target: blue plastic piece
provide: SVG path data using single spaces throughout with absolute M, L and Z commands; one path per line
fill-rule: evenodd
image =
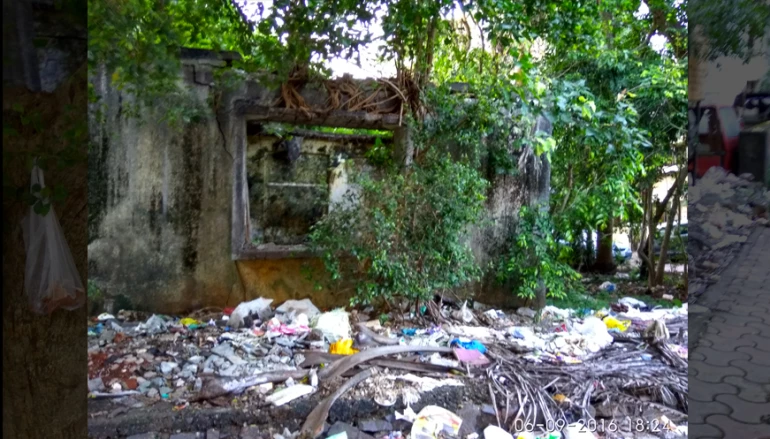
M 467 349 L 472 350 L 476 350 L 482 353 L 486 353 L 487 349 L 483 344 L 476 340 L 468 341 L 462 341 L 459 339 L 455 339 L 451 341 L 450 346 L 458 346 Z

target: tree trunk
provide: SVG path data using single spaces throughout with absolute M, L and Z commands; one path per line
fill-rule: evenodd
M 537 189 L 531 201 L 540 212 L 541 214 L 548 215 L 550 208 L 551 176 L 551 167 L 549 159 L 546 154 L 542 154 L 534 159 L 536 168 L 534 187 Z M 547 286 L 541 276 L 538 280 L 538 287 L 536 291 L 535 309 L 538 311 L 538 321 L 539 319 L 541 310 L 546 307 L 547 291 Z M 552 124 L 543 117 L 539 117 L 533 129 L 533 133 L 542 132 L 552 134 Z M 549 230 L 537 230 L 543 235 L 552 232 Z
M 613 245 L 613 220 L 609 220 L 605 226 L 597 230 L 597 252 L 596 261 L 594 265 L 595 270 L 601 273 L 611 273 L 617 268 L 614 260 Z
M 668 217 L 664 236 L 662 240 L 659 258 L 657 267 L 655 271 L 654 286 L 660 285 L 664 282 L 665 264 L 667 260 L 667 254 L 670 242 L 673 225 L 680 198 L 678 195 L 674 198 L 671 210 L 668 214 Z
M 585 235 L 585 244 L 583 247 L 583 259 L 585 267 L 591 267 L 594 265 L 595 257 L 594 259 L 596 245 L 594 245 L 593 238 L 593 231 L 584 231 Z
M 684 250 L 684 264 L 683 268 L 684 284 L 684 290 L 688 292 L 689 286 L 688 277 L 689 259 L 689 255 L 687 249 L 687 243 L 685 243 L 680 233 L 678 233 L 678 238 Z M 677 215 L 677 223 L 681 228 L 682 222 L 682 206 L 680 200 Z
M 87 386 L 86 382 L 87 356 L 87 308 L 83 307 L 74 311 L 57 310 L 52 315 L 38 316 L 29 311 L 28 297 L 24 289 L 26 257 L 21 229 L 21 220 L 29 211 L 29 206 L 6 196 L 3 200 L 3 420 L 3 436 L 9 438 L 40 439 L 71 439 L 87 437 Z M 46 131 L 24 137 L 11 135 L 3 145 L 3 150 L 33 152 L 38 139 L 44 154 L 58 152 L 66 143 L 66 130 L 78 122 L 65 109 L 70 106 L 85 118 L 87 111 L 86 67 L 84 64 L 76 75 L 69 78 L 52 93 L 31 93 L 24 89 L 4 86 L 3 92 L 8 101 L 20 103 L 27 111 L 40 113 Z M 87 163 L 81 160 L 75 167 L 60 169 L 53 167 L 45 171 L 45 182 L 66 186 L 69 195 L 63 203 L 55 203 L 54 209 L 82 281 L 86 282 L 87 266 Z M 24 166 L 23 159 L 15 159 L 13 166 L 4 164 L 4 172 L 15 187 L 29 187 L 30 169 Z M 86 155 L 87 142 L 83 142 L 78 153 Z
M 657 269 L 656 270 L 655 285 L 663 284 L 665 268 L 665 263 L 667 259 L 667 254 L 670 243 L 671 236 L 674 220 L 680 211 L 681 196 L 682 192 L 682 187 L 685 181 L 687 173 L 684 168 L 677 177 L 673 185 L 675 191 L 672 202 L 671 208 L 667 213 L 667 220 L 665 234 L 662 241 Z
M 655 278 L 655 266 L 654 243 L 657 223 L 652 216 L 654 215 L 653 211 L 654 201 L 652 197 L 652 190 L 650 190 L 647 197 L 649 220 L 647 224 L 648 228 L 645 254 L 646 254 L 645 262 L 647 268 L 648 286 L 652 288 Z

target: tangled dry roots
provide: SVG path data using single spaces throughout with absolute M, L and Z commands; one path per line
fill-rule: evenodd
M 305 75 L 296 72 L 285 82 L 281 86 L 281 95 L 274 105 L 282 108 L 301 111 L 308 116 L 327 114 L 334 111 L 344 111 L 355 112 L 362 111 L 372 114 L 399 114 L 403 119 L 405 108 L 411 109 L 413 114 L 418 117 L 424 113 L 420 99 L 420 89 L 410 76 L 405 74 L 400 74 L 395 78 L 383 78 L 375 80 L 355 80 L 347 76 L 339 79 L 322 81 L 327 97 L 322 108 L 314 108 L 306 102 L 301 93 L 302 89 L 309 83 Z

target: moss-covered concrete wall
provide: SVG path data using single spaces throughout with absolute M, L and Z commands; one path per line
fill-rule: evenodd
M 89 281 L 99 287 L 104 295 L 136 308 L 165 312 L 179 312 L 209 305 L 224 305 L 238 281 L 235 268 L 229 256 L 230 202 L 232 159 L 212 110 L 200 120 L 180 126 L 171 126 L 159 121 L 163 114 L 157 109 L 139 109 L 131 97 L 108 86 L 106 75 L 92 74 L 92 80 L 100 99 L 90 107 L 92 145 L 89 154 Z M 210 88 L 190 81 L 189 85 L 199 104 L 205 105 Z

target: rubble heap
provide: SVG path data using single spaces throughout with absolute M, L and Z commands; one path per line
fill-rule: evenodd
M 729 264 L 738 252 L 742 244 L 746 242 L 754 227 L 759 226 L 768 226 L 768 211 L 770 211 L 770 191 L 760 182 L 755 182 L 753 176 L 749 174 L 735 176 L 718 167 L 711 167 L 695 186 L 690 186 L 688 194 L 689 207 L 688 212 L 689 228 L 688 232 L 689 288 L 688 297 L 691 302 L 695 301 L 709 285 L 716 283 L 719 279 L 719 275 Z
M 682 308 L 656 309 L 629 299 L 616 306 L 579 317 L 572 311 L 548 306 L 535 324 L 532 310 L 520 309 L 515 313 L 432 301 L 418 313 L 408 312 L 383 319 L 370 319 L 371 309 L 348 312 L 342 309 L 321 312 L 309 300 L 288 302 L 273 310 L 270 300 L 258 299 L 228 310 L 203 310 L 184 319 L 122 311 L 117 317 L 103 313 L 89 328 L 89 398 L 131 402 L 121 404 L 147 407 L 162 401 L 172 402 L 179 411 L 193 405 L 280 407 L 313 397 L 320 398 L 297 432 L 278 436 L 318 438 L 330 433 L 327 421 L 331 407 L 341 398 L 373 401 L 385 410 L 396 410 L 396 418 L 411 425 L 411 431 L 377 431 L 383 437 L 437 438 L 434 426 L 449 436 L 457 436 L 462 419 L 449 408 L 426 406 L 417 414 L 410 408 L 435 389 L 453 387 L 488 388 L 489 405 L 499 426 L 526 439 L 529 426 L 542 425 L 551 430 L 530 438 L 560 438 L 579 421 L 644 416 L 680 423 L 687 419 L 686 303 Z M 484 434 L 502 438 L 503 430 L 487 429 Z M 667 430 L 681 436 L 682 426 Z

